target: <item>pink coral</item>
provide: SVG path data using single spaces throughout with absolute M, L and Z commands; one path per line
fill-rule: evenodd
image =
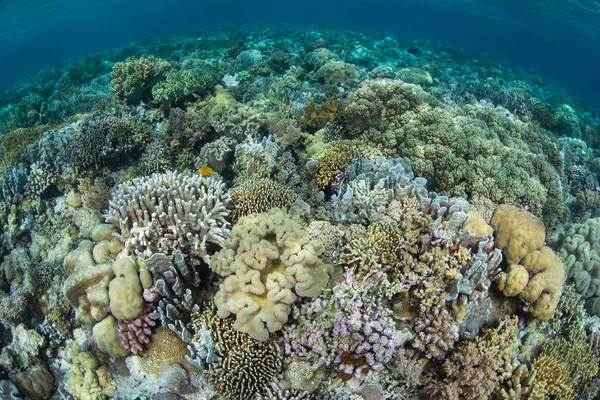
M 118 324 L 119 334 L 121 338 L 122 345 L 132 353 L 137 354 L 143 350 L 143 345 L 149 343 L 152 332 L 151 327 L 154 327 L 157 323 L 152 319 L 153 311 L 148 309 L 144 314 L 132 320 L 119 320 Z

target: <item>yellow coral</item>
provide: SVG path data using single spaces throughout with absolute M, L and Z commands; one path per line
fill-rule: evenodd
M 353 160 L 364 159 L 372 159 L 381 154 L 380 151 L 364 142 L 359 140 L 338 140 L 330 143 L 321 151 L 316 154 L 313 158 L 317 163 L 315 177 L 319 185 L 323 188 L 331 185 L 335 180 L 339 173 L 343 172 L 343 168 L 349 165 Z
M 492 218 L 491 224 L 494 228 L 495 234 L 496 247 L 503 250 L 504 256 L 508 264 L 517 264 L 526 254 L 543 246 L 545 238 L 544 227 L 540 220 L 532 214 L 528 212 L 509 205 L 501 205 L 496 210 Z
M 72 372 L 67 379 L 67 387 L 70 393 L 80 399 L 93 400 L 102 400 L 113 394 L 115 389 L 113 380 L 105 379 L 100 380 L 99 375 L 105 375 L 104 368 L 94 356 L 88 353 L 80 352 L 76 343 L 73 346 Z
M 260 178 L 256 179 L 249 179 L 244 181 L 230 191 L 230 196 L 235 205 L 235 210 L 232 218 L 236 220 L 240 217 L 255 213 L 259 213 L 266 212 L 273 208 L 287 208 L 292 202 L 296 200 L 297 195 L 289 188 L 269 178 Z

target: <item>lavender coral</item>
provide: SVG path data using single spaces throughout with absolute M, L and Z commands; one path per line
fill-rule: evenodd
M 118 321 L 119 335 L 121 339 L 123 347 L 129 350 L 132 354 L 136 354 L 142 351 L 144 345 L 150 342 L 152 333 L 152 328 L 157 324 L 153 319 L 153 312 L 146 311 L 143 315 L 131 320 L 122 320 Z

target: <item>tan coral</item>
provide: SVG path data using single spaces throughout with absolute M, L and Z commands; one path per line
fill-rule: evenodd
M 129 351 L 122 346 L 118 330 L 116 320 L 113 316 L 109 316 L 95 325 L 93 329 L 93 338 L 100 351 L 106 353 L 115 358 L 123 357 L 129 354 Z
M 489 236 L 493 234 L 493 229 L 476 210 L 470 210 L 466 212 L 468 213 L 469 218 L 465 224 L 464 223 L 463 229 L 474 233 L 476 237 Z
M 137 318 L 144 312 L 144 301 L 142 295 L 142 286 L 138 274 L 136 264 L 128 258 L 122 258 L 113 263 L 113 270 L 116 277 L 109 283 L 109 288 L 110 308 L 112 313 L 117 319 L 128 320 Z
M 545 246 L 540 249 L 532 252 L 528 254 L 521 260 L 521 264 L 525 267 L 530 275 L 529 283 L 520 296 L 524 300 L 534 304 L 529 310 L 532 316 L 546 320 L 551 317 L 558 304 L 562 290 L 566 277 L 564 265 L 559 257 L 549 247 Z
M 68 277 L 63 284 L 62 291 L 69 302 L 75 309 L 77 318 L 86 324 L 91 325 L 105 318 L 109 311 L 109 305 L 108 286 L 110 281 L 114 276 L 111 264 L 94 264 L 93 258 L 91 253 L 92 249 L 92 242 L 88 241 L 83 241 L 76 249 L 67 255 L 64 262 L 65 270 L 71 269 L 72 273 Z
M 526 254 L 543 246 L 545 238 L 544 226 L 540 220 L 532 214 L 528 212 L 509 205 L 501 205 L 496 210 L 492 218 L 491 223 L 495 230 L 496 247 L 503 250 L 504 256 L 508 264 L 517 264 Z
M 234 227 L 231 238 L 227 240 L 222 251 L 212 258 L 211 268 L 225 278 L 215 298 L 219 316 L 226 317 L 232 313 L 236 315 L 235 328 L 259 340 L 267 340 L 270 332 L 278 331 L 287 320 L 296 295 L 312 297 L 318 296 L 329 280 L 329 276 L 333 270 L 332 266 L 323 262 L 319 257 L 323 249 L 318 243 L 311 241 L 300 225 L 288 217 L 286 213 L 280 209 L 272 209 L 269 213 L 254 214 L 241 218 Z

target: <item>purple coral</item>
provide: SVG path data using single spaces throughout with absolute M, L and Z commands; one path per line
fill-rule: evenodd
M 156 323 L 152 318 L 153 310 L 148 309 L 144 314 L 137 318 L 132 320 L 119 320 L 118 324 L 119 334 L 120 335 L 123 347 L 127 349 L 133 354 L 137 354 L 143 350 L 143 345 L 149 343 L 152 332 L 151 327 L 155 327 Z

